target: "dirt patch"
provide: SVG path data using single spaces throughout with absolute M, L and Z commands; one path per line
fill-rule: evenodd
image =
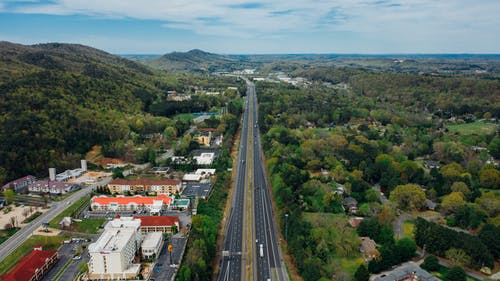
M 36 212 L 44 213 L 47 209 L 42 209 L 41 207 L 27 206 L 20 206 L 8 205 L 13 209 L 9 212 L 4 214 L 4 210 L 8 207 L 6 207 L 0 211 L 0 229 L 4 229 L 6 224 L 12 224 L 11 219 L 13 217 L 15 221 L 15 226 L 21 228 L 27 224 L 22 223 L 25 219 L 29 217 Z
M 42 226 L 38 228 L 33 232 L 34 235 L 49 236 L 58 236 L 61 232 L 61 230 L 53 228 L 48 227 L 46 228 Z

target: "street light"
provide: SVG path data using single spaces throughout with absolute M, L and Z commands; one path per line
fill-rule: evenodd
M 287 225 L 288 213 L 286 213 L 285 216 L 285 238 L 286 242 L 288 240 L 287 237 Z

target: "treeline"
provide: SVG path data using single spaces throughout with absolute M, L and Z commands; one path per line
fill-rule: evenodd
M 418 246 L 422 247 L 427 252 L 442 256 L 445 256 L 446 252 L 451 249 L 455 249 L 459 251 L 464 251 L 460 255 L 465 258 L 461 261 L 471 267 L 477 269 L 486 266 L 493 269 L 494 258 L 499 258 L 499 248 L 500 243 L 498 235 L 499 228 L 491 225 L 485 226 L 482 231 L 477 237 L 463 232 L 458 232 L 449 228 L 427 221 L 421 218 L 417 218 L 415 226 L 415 240 Z
M 296 72 L 300 76 L 304 76 L 315 81 L 325 81 L 333 83 L 348 83 L 354 91 L 367 96 L 383 100 L 389 104 L 396 103 L 408 108 L 426 109 L 432 112 L 442 110 L 450 115 L 458 115 L 471 114 L 481 117 L 484 113 L 489 112 L 496 118 L 500 118 L 500 102 L 497 97 L 500 96 L 500 81 L 487 79 L 459 77 L 447 77 L 406 73 L 382 72 L 369 71 L 349 68 L 313 68 L 315 69 Z

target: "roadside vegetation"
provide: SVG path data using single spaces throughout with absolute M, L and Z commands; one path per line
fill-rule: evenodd
M 259 98 L 259 121 L 273 193 L 277 204 L 281 230 L 287 240 L 286 247 L 304 280 L 351 280 L 359 267 L 339 267 L 339 258 L 355 260 L 362 255 L 357 249 L 360 235 L 375 240 L 379 257 L 365 264 L 368 270 L 375 273 L 415 257 L 417 246 L 422 247 L 430 242 L 418 234 L 423 224 L 410 222 L 413 218 L 422 216 L 446 229 L 453 228 L 472 233 L 465 237 L 465 249 L 482 249 L 482 255 L 465 250 L 470 259 L 464 266 L 476 267 L 480 265 L 491 267 L 498 239 L 490 235 L 491 230 L 500 225 L 499 206 L 500 171 L 495 164 L 500 156 L 499 124 L 494 119 L 500 117 L 500 105 L 496 97 L 500 96 L 500 83 L 493 80 L 459 77 L 441 77 L 350 69 L 317 67 L 307 70 L 297 70 L 295 74 L 312 80 L 308 87 L 296 87 L 289 84 L 259 82 L 256 87 Z M 331 234 L 320 225 L 311 222 L 312 214 L 334 214 L 348 219 L 356 215 L 364 218 L 354 234 L 336 246 L 334 241 L 347 229 L 355 230 L 346 224 L 335 227 Z M 445 258 L 447 249 L 430 251 Z M 478 239 L 476 235 L 481 231 L 486 232 L 483 239 Z M 361 258 L 357 266 L 365 263 Z M 317 237 L 331 237 L 324 240 Z

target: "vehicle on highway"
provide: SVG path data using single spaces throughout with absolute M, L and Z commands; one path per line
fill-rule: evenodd
M 263 258 L 264 255 L 263 244 L 260 244 L 260 248 L 259 253 L 260 253 L 260 257 Z

